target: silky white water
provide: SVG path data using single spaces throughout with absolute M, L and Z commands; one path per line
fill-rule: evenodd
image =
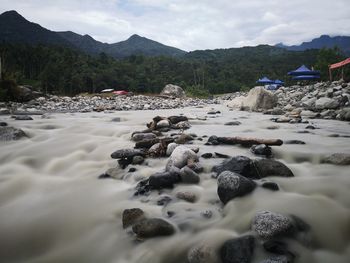
M 16 121 L 8 117 L 0 117 L 11 126 L 23 129 L 30 137 L 18 141 L 0 142 L 0 262 L 107 262 L 121 263 L 128 262 L 156 263 L 167 262 L 186 262 L 186 255 L 191 247 L 201 244 L 206 244 L 216 249 L 226 240 L 250 231 L 251 219 L 258 210 L 266 210 L 298 216 L 311 226 L 311 241 L 305 243 L 288 239 L 289 248 L 297 255 L 296 262 L 350 262 L 350 166 L 337 166 L 329 164 L 320 164 L 320 159 L 323 155 L 333 153 L 350 153 L 350 137 L 328 137 L 332 134 L 350 135 L 350 125 L 346 122 L 319 120 L 310 121 L 319 128 L 303 135 L 296 132 L 304 129 L 307 124 L 277 124 L 268 120 L 271 116 L 254 113 L 231 111 L 217 104 L 214 108 L 223 112 L 214 118 L 209 117 L 204 121 L 195 118 L 205 116 L 210 108 L 191 108 L 170 110 L 100 113 L 51 114 L 48 120 L 35 115 L 33 121 Z M 133 197 L 134 188 L 138 180 L 164 169 L 167 159 L 147 159 L 145 164 L 134 167 L 138 170 L 134 173 L 126 173 L 124 180 L 97 180 L 98 176 L 111 167 L 117 166 L 117 161 L 110 158 L 112 151 L 135 146 L 130 139 L 132 131 L 144 130 L 153 117 L 177 115 L 182 113 L 191 118 L 191 129 L 185 132 L 199 135 L 244 136 L 263 138 L 296 139 L 305 141 L 306 145 L 285 145 L 273 147 L 275 157 L 286 164 L 295 174 L 294 178 L 269 178 L 281 187 L 276 193 L 259 187 L 250 195 L 235 199 L 223 207 L 217 195 L 217 183 L 210 175 L 210 168 L 223 159 L 199 159 L 205 170 L 198 185 L 178 184 L 174 189 L 162 191 L 162 195 L 174 197 L 177 192 L 184 190 L 194 192 L 198 198 L 194 204 L 175 199 L 165 207 L 157 205 L 158 191 L 147 197 Z M 177 234 L 167 237 L 154 238 L 141 242 L 136 240 L 130 231 L 122 228 L 121 214 L 125 208 L 141 207 L 149 216 L 165 218 L 176 226 Z M 255 158 L 248 149 L 237 146 L 205 146 L 206 139 L 193 142 L 200 148 L 199 155 L 208 152 L 217 152 L 233 156 L 244 155 Z M 260 249 L 256 249 L 253 262 L 258 262 L 268 256 Z M 224 122 L 239 120 L 242 124 L 238 126 L 224 126 Z M 209 218 L 203 217 L 202 213 L 209 212 L 213 215 Z M 121 122 L 112 122 L 113 117 L 121 117 Z M 172 218 L 166 216 L 169 211 L 176 213 Z M 278 129 L 266 129 L 270 126 L 278 126 Z

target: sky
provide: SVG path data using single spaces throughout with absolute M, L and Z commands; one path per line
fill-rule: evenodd
M 333 36 L 340 35 L 350 36 L 350 0 L 204 0 L 0 0 L 0 13 L 10 10 L 15 10 L 30 21 L 37 23 L 48 29 L 56 31 L 71 31 L 81 34 L 87 34 L 102 42 L 113 43 L 125 40 L 132 35 L 136 34 L 149 38 L 167 45 L 172 46 L 188 51 L 202 49 L 208 49 L 253 46 L 261 44 L 275 44 L 281 42 L 288 45 L 299 44 L 304 41 L 308 41 L 321 35 L 326 34 Z

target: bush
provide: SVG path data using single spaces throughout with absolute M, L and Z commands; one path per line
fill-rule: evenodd
M 206 98 L 211 97 L 211 96 L 210 92 L 206 89 L 205 89 L 198 85 L 194 85 L 192 86 L 187 86 L 185 89 L 186 96 L 190 97 L 201 98 Z
M 17 86 L 15 82 L 11 80 L 0 80 L 0 101 L 7 101 L 11 99 L 11 95 L 13 90 L 15 90 Z

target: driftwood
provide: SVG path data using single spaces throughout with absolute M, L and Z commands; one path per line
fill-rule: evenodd
M 208 140 L 207 144 L 212 145 L 224 144 L 235 145 L 237 144 L 248 147 L 253 145 L 264 144 L 270 146 L 279 146 L 283 144 L 283 141 L 279 139 L 262 139 L 258 138 L 240 137 L 223 137 L 211 136 Z

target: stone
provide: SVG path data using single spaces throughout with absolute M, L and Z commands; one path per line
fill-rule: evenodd
M 0 115 L 7 115 L 11 114 L 10 110 L 6 108 L 0 108 Z
M 174 125 L 180 122 L 187 122 L 188 120 L 189 119 L 185 116 L 171 116 L 169 117 L 168 118 L 168 119 L 171 123 L 172 124 Z
M 166 96 L 170 96 L 178 98 L 182 98 L 185 97 L 185 93 L 183 89 L 179 86 L 178 86 L 171 84 L 167 84 L 163 89 L 160 94 Z
M 187 165 L 180 170 L 180 174 L 181 180 L 183 183 L 192 184 L 198 184 L 200 182 L 200 178 L 198 174 L 190 168 Z
M 307 144 L 303 141 L 299 140 L 288 140 L 284 141 L 284 144 Z
M 252 110 L 255 111 L 261 109 L 271 109 L 277 106 L 277 96 L 270 91 L 267 90 L 263 87 L 256 87 L 252 89 L 251 89 L 248 94 L 246 98 L 244 99 L 243 104 L 244 107 L 249 107 L 251 111 Z
M 253 154 L 267 156 L 267 157 L 272 155 L 272 151 L 271 147 L 268 146 L 264 144 L 258 144 L 260 145 L 255 145 L 250 148 L 250 150 Z
M 161 195 L 157 200 L 157 205 L 160 206 L 165 206 L 169 204 L 172 200 L 172 198 L 168 195 Z
M 220 249 L 220 255 L 222 263 L 250 263 L 253 256 L 253 254 L 255 246 L 255 238 L 251 235 L 246 235 L 248 236 L 244 236 L 237 238 L 231 239 L 226 241 Z
M 223 172 L 219 174 L 217 183 L 218 185 L 217 193 L 221 201 L 225 204 L 234 198 L 243 196 L 248 194 L 254 190 L 256 186 L 255 182 L 236 173 L 235 173 L 228 171 L 223 171 Z
M 218 262 L 218 260 L 216 252 L 214 248 L 208 245 L 204 244 L 199 244 L 199 245 L 192 247 L 189 251 L 187 256 L 188 262 L 189 263 L 209 263 Z
M 115 117 L 110 121 L 115 122 L 120 122 L 121 120 L 121 118 L 119 117 Z
M 18 140 L 24 137 L 28 137 L 24 131 L 20 129 L 12 128 L 14 127 L 4 126 L 0 126 L 0 141 L 7 141 L 14 140 Z
M 169 172 L 160 172 L 154 174 L 149 177 L 149 184 L 152 188 L 156 189 L 169 188 L 173 188 L 173 185 L 180 182 L 181 181 L 181 177 L 178 174 Z
M 263 243 L 263 245 L 264 249 L 269 252 L 274 254 L 283 255 L 288 253 L 288 247 L 286 243 L 282 241 L 274 240 L 269 240 Z
M 350 154 L 344 153 L 335 153 L 330 155 L 329 155 L 323 158 L 322 163 L 326 163 L 338 165 L 350 165 Z
M 133 208 L 129 209 L 125 209 L 123 212 L 122 217 L 123 228 L 126 228 L 145 218 L 145 215 L 143 210 L 139 208 Z
M 307 118 L 311 119 L 316 118 L 319 116 L 319 113 L 308 110 L 303 110 L 300 114 L 301 117 L 303 118 Z
M 257 159 L 255 160 L 254 161 L 254 166 L 258 176 L 258 178 L 262 178 L 271 176 L 288 177 L 294 177 L 294 175 L 290 169 L 287 166 L 280 162 L 275 160 L 269 159 Z
M 277 191 L 279 190 L 279 186 L 274 182 L 264 182 L 263 184 L 262 182 L 262 187 L 266 189 L 268 189 L 272 191 Z
M 132 135 L 132 140 L 136 142 L 144 140 L 151 140 L 156 138 L 157 136 L 153 133 L 136 133 Z
M 232 122 L 228 122 L 223 125 L 232 126 L 237 126 L 241 124 L 241 122 L 237 121 L 230 121 Z
M 213 157 L 213 154 L 211 153 L 205 153 L 200 156 L 203 158 L 208 159 Z
M 17 115 L 16 117 L 15 115 L 15 120 L 32 120 L 34 119 L 30 116 L 26 115 Z
M 189 159 L 191 159 L 197 161 L 198 161 L 198 157 L 197 154 L 190 149 L 184 146 L 180 145 L 181 146 L 176 147 L 169 158 L 168 162 L 167 163 L 166 168 L 167 172 L 169 170 L 171 166 L 174 166 L 181 169 L 183 167 L 188 164 Z
M 252 221 L 252 230 L 258 234 L 261 238 L 266 239 L 283 236 L 287 236 L 295 232 L 294 226 L 292 220 L 286 216 L 276 213 L 268 211 L 258 211 Z
M 183 130 L 188 129 L 191 127 L 190 123 L 187 121 L 182 121 L 172 126 L 174 129 L 179 129 Z
M 4 127 L 9 125 L 5 122 L 0 121 L 0 127 Z
M 344 108 L 340 110 L 339 115 L 338 117 L 337 115 L 337 119 L 339 119 L 345 121 L 350 121 L 350 107 L 346 107 L 348 108 Z
M 160 236 L 166 236 L 171 235 L 175 233 L 175 229 L 173 225 L 163 219 L 159 218 L 152 218 L 148 219 L 144 219 L 138 222 L 132 226 L 132 229 L 135 234 L 140 238 L 150 238 Z
M 193 203 L 195 202 L 197 198 L 195 194 L 191 192 L 177 192 L 176 195 L 177 198 L 180 199 L 184 200 L 188 202 Z
M 315 107 L 317 110 L 330 109 L 337 109 L 339 106 L 339 102 L 337 100 L 325 97 L 318 99 L 315 103 Z
M 104 173 L 107 175 L 112 178 L 117 179 L 121 179 L 119 180 L 123 179 L 124 175 L 124 173 L 118 168 L 110 168 Z
M 135 155 L 137 156 L 133 156 L 131 164 L 132 163 L 134 165 L 139 165 L 143 163 L 144 161 L 144 157 L 139 155 Z
M 214 172 L 218 174 L 222 173 L 224 171 L 228 171 L 240 174 L 241 175 L 248 178 L 259 178 L 259 177 L 256 171 L 253 166 L 253 163 L 251 159 L 245 156 L 236 156 L 225 160 L 218 165 L 217 165 L 212 168 L 212 172 Z
M 140 150 L 134 149 L 121 149 L 116 151 L 111 154 L 111 158 L 115 159 L 128 158 L 132 158 L 137 155 L 144 156 L 144 152 Z
M 164 120 L 159 120 L 161 121 L 157 122 L 156 127 L 157 129 L 166 128 L 170 127 L 170 122 L 166 119 L 162 119 Z
M 180 144 L 184 144 L 190 141 L 194 140 L 194 139 L 191 135 L 183 133 L 176 139 L 175 138 L 175 143 Z
M 167 147 L 166 154 L 168 156 L 170 156 L 176 147 L 179 146 L 178 144 L 174 143 L 170 143 L 170 145 L 169 143 Z

